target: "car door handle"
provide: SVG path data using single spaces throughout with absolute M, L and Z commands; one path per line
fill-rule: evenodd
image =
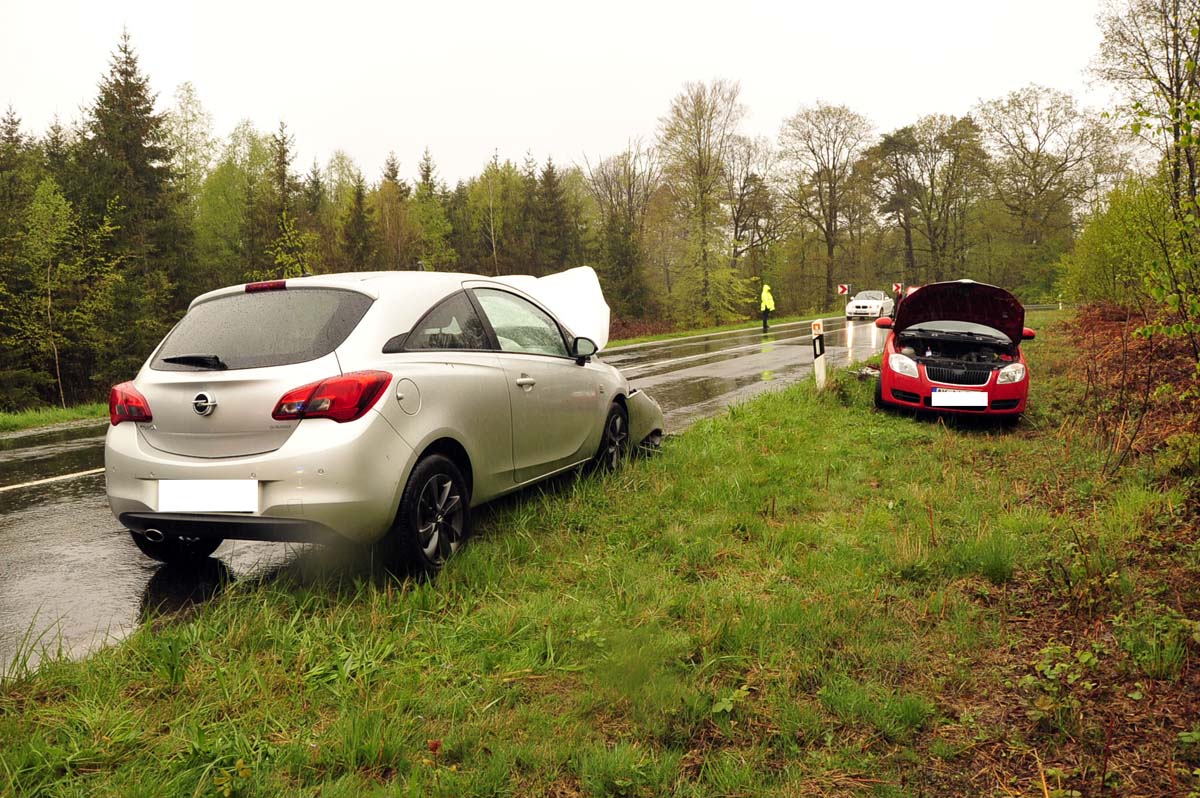
M 536 380 L 524 374 L 521 377 L 515 380 L 517 386 L 527 389 L 531 388 L 536 384 Z

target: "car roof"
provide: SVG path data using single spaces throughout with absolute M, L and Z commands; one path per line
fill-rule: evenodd
M 596 274 L 589 266 L 576 268 L 538 278 L 528 275 L 507 275 L 499 277 L 457 272 L 399 271 L 344 272 L 285 279 L 287 290 L 330 288 L 355 291 L 382 301 L 389 307 L 393 324 L 410 326 L 438 301 L 466 287 L 490 286 L 516 293 L 545 307 L 573 334 L 586 334 L 601 348 L 608 342 L 609 310 Z M 249 284 L 239 284 L 208 292 L 194 299 L 189 308 L 219 297 L 245 293 Z
M 353 290 L 377 299 L 382 297 L 395 298 L 401 295 L 410 303 L 419 305 L 434 301 L 459 289 L 466 280 L 491 280 L 486 276 L 464 273 L 413 271 L 374 271 L 325 274 L 286 279 L 287 289 L 330 287 Z M 210 291 L 195 298 L 191 306 L 222 296 L 245 292 L 245 284 L 238 284 Z

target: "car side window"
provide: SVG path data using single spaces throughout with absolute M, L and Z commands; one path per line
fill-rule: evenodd
M 406 350 L 491 350 L 484 326 L 475 309 L 465 293 L 460 292 L 442 302 L 419 321 L 407 338 L 405 345 Z
M 502 351 L 567 357 L 568 353 L 562 334 L 556 322 L 541 309 L 522 298 L 504 291 L 488 289 L 475 289 L 475 294 L 496 335 Z

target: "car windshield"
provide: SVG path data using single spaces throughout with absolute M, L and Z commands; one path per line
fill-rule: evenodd
M 992 327 L 982 324 L 953 320 L 931 320 L 905 328 L 903 333 L 929 333 L 952 334 L 987 337 L 1006 344 L 1013 343 L 1004 333 Z
M 853 298 L 856 300 L 862 300 L 879 301 L 885 299 L 883 291 L 861 291 Z
M 340 345 L 360 321 L 374 300 L 358 292 L 329 288 L 304 288 L 224 295 L 197 305 L 191 309 L 170 333 L 150 366 L 158 371 L 187 371 L 221 369 L 241 369 L 288 365 L 313 360 L 327 355 Z

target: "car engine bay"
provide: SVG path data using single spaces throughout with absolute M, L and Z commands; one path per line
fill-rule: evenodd
M 1014 346 L 997 341 L 988 341 L 981 336 L 946 333 L 923 333 L 902 333 L 898 338 L 897 351 L 919 362 L 944 365 L 954 365 L 968 364 L 993 368 L 1000 368 L 1016 359 Z

